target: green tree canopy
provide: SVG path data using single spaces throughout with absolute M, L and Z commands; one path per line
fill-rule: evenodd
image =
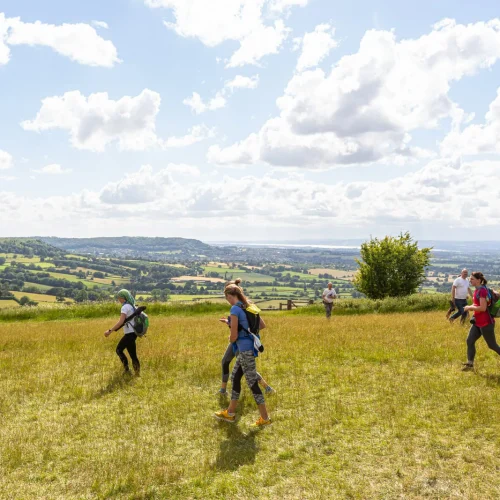
M 416 292 L 425 279 L 425 268 L 430 265 L 431 248 L 418 249 L 418 242 L 412 240 L 411 234 L 407 232 L 397 237 L 388 236 L 381 240 L 376 238 L 362 244 L 361 249 L 361 260 L 357 259 L 359 269 L 354 280 L 354 285 L 358 291 L 373 299 L 381 299 L 387 297 L 400 297 L 409 295 Z

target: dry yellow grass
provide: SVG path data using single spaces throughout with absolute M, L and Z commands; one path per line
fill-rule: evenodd
M 344 279 L 353 280 L 356 271 L 352 270 L 353 271 L 347 271 L 329 268 L 315 268 L 313 269 L 309 269 L 310 274 L 316 275 L 323 274 L 328 274 L 338 279 Z
M 225 280 L 220 278 L 207 277 L 203 276 L 179 276 L 181 277 L 171 278 L 172 283 L 173 282 L 183 282 L 187 281 L 208 282 L 214 282 L 212 283 L 221 282 L 225 282 Z
M 18 300 L 24 296 L 28 296 L 31 300 L 38 302 L 42 302 L 55 303 L 57 300 L 56 296 L 49 295 L 43 294 L 30 293 L 14 291 L 10 293 L 12 293 Z M 70 298 L 66 298 L 65 301 L 68 302 L 74 302 L 74 300 Z
M 11 308 L 20 307 L 20 306 L 16 301 L 12 300 L 0 300 L 0 309 L 4 309 Z
M 330 324 L 318 316 L 267 315 L 269 329 L 264 336 L 266 351 L 259 361 L 259 370 L 278 392 L 267 400 L 275 425 L 256 433 L 249 428 L 258 413 L 246 387 L 235 425 L 215 422 L 211 414 L 223 405 L 215 394 L 219 383 L 219 361 L 226 345 L 228 329 L 218 323 L 216 316 L 153 318 L 150 337 L 137 342 L 144 373 L 140 379 L 124 380 L 114 351 L 118 338 L 105 339 L 101 333 L 115 320 L 3 324 L 0 340 L 0 409 L 3 419 L 0 429 L 0 489 L 2 498 L 119 499 L 178 499 L 195 498 L 281 499 L 464 498 L 491 499 L 500 497 L 498 468 L 500 419 L 500 362 L 481 340 L 478 345 L 478 373 L 460 373 L 459 366 L 464 359 L 466 330 L 445 324 L 442 313 L 334 317 Z

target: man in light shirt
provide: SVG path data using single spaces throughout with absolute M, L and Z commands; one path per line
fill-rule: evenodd
M 452 287 L 452 301 L 453 305 L 457 308 L 457 312 L 449 318 L 450 323 L 453 323 L 457 318 L 461 316 L 461 323 L 463 324 L 467 317 L 468 313 L 463 310 L 467 304 L 467 300 L 468 296 L 472 297 L 472 293 L 470 288 L 470 284 L 468 278 L 468 269 L 463 269 L 460 276 L 454 280 Z
M 327 287 L 324 291 L 322 295 L 323 303 L 325 308 L 326 316 L 327 319 L 330 319 L 332 312 L 334 299 L 337 297 L 336 292 L 333 288 L 333 284 L 330 282 Z

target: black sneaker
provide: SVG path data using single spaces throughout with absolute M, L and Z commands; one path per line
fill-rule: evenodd
M 470 363 L 464 363 L 463 362 L 461 371 L 473 371 L 474 369 L 474 365 Z

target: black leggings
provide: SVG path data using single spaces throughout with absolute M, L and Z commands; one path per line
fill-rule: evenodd
M 493 323 L 484 327 L 478 327 L 475 325 L 471 326 L 467 339 L 467 352 L 468 362 L 472 363 L 474 360 L 476 352 L 475 343 L 482 335 L 489 348 L 495 352 L 500 355 L 500 347 L 497 343 L 494 330 L 495 326 Z
M 131 358 L 133 367 L 136 372 L 140 372 L 140 365 L 139 361 L 137 357 L 136 348 L 136 343 L 137 335 L 134 333 L 127 333 L 129 334 L 124 334 L 123 338 L 119 342 L 116 349 L 116 352 L 122 363 L 126 371 L 129 369 L 128 364 L 128 360 L 124 353 L 124 350 L 127 350 Z
M 226 350 L 222 359 L 222 381 L 223 383 L 227 383 L 229 379 L 230 368 L 230 364 L 233 359 L 235 358 L 235 354 L 233 352 L 232 345 L 230 342 Z

